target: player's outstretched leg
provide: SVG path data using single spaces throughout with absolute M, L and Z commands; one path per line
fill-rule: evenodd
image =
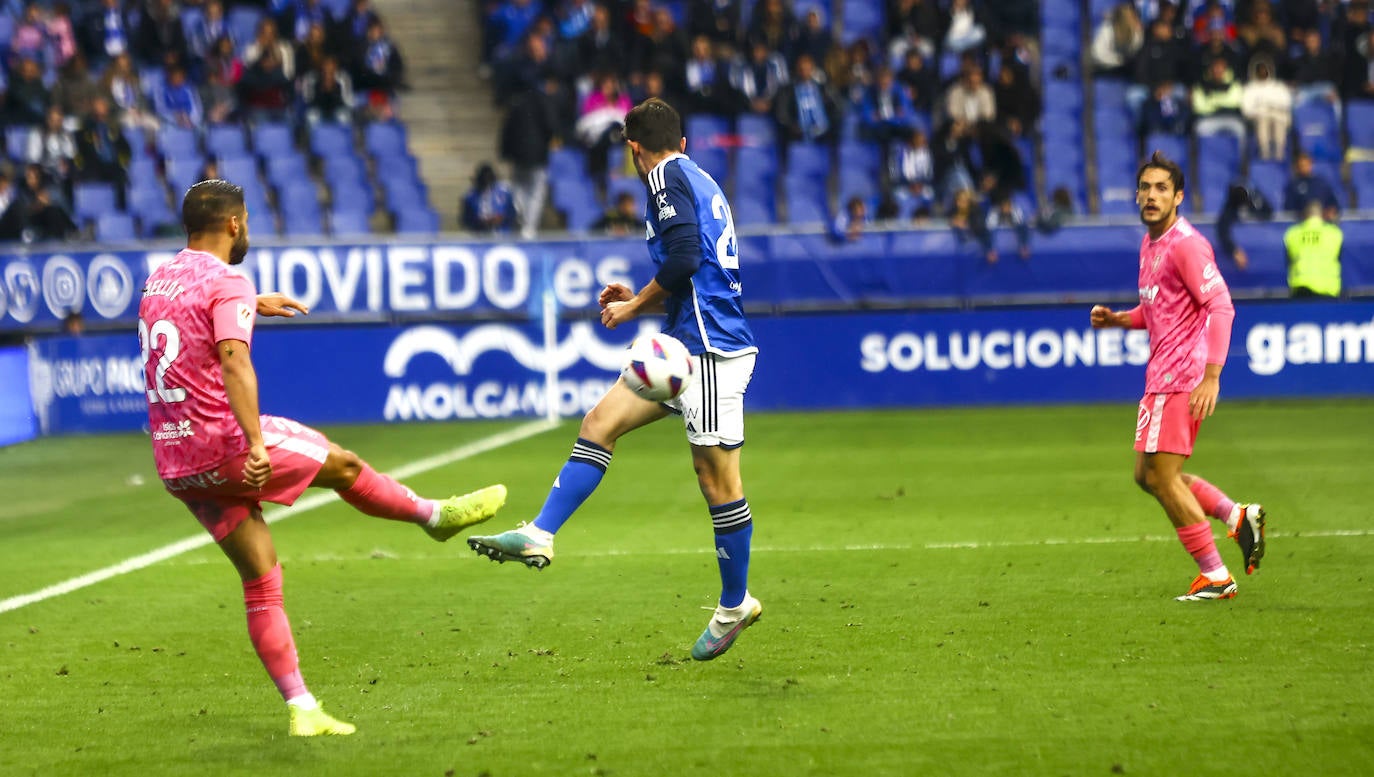
M 478 554 L 499 562 L 516 561 L 536 569 L 546 568 L 553 559 L 553 536 L 599 485 L 609 466 L 612 451 L 586 439 L 579 437 L 568 460 L 557 475 L 539 515 L 530 524 L 522 524 L 513 530 L 494 535 L 469 537 L 468 544 Z
M 746 592 L 739 605 L 729 608 L 717 606 L 707 627 L 693 646 L 691 652 L 692 659 L 702 661 L 712 660 L 728 651 L 743 631 L 761 617 L 762 607 L 761 603 Z
M 698 660 L 710 660 L 726 652 L 745 629 L 759 618 L 762 607 L 758 600 L 748 594 L 747 586 L 753 527 L 751 512 L 746 498 L 728 503 L 712 506 L 710 510 L 715 538 L 715 548 L 722 585 L 719 603 L 708 626 L 693 646 L 692 657 Z
M 420 525 L 432 539 L 443 542 L 465 529 L 489 520 L 504 505 L 508 492 L 504 485 L 498 484 L 465 494 L 438 501 L 437 508 L 431 521 Z
M 1183 477 L 1205 513 L 1226 524 L 1229 537 L 1236 541 L 1242 553 L 1247 574 L 1254 574 L 1265 552 L 1265 527 L 1266 513 L 1260 504 L 1237 504 L 1218 488 L 1201 477 L 1185 473 Z
M 493 517 L 505 502 L 507 493 L 505 486 L 499 484 L 443 500 L 433 500 L 422 498 L 390 476 L 377 472 L 368 464 L 354 454 L 331 443 L 329 455 L 312 483 L 316 486 L 334 488 L 345 502 L 366 515 L 419 524 L 429 536 L 438 541 L 445 541 L 463 530 Z

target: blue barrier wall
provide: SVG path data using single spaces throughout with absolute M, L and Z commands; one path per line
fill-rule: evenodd
M 29 376 L 29 356 L 27 351 L 20 347 L 0 348 L 0 447 L 32 439 L 37 435 L 38 430 L 30 399 Z
M 812 314 L 754 319 L 762 351 L 748 397 L 751 410 L 811 409 L 1134 400 L 1141 394 L 1148 344 L 1144 331 L 1091 330 L 1086 305 L 1006 311 Z M 546 406 L 543 370 L 550 360 L 559 372 L 556 400 L 561 414 L 575 416 L 590 408 L 615 378 L 625 347 L 637 332 L 632 327 L 610 332 L 593 321 L 561 322 L 552 349 L 545 349 L 538 325 L 531 323 L 310 327 L 288 324 L 259 328 L 254 345 L 263 412 L 289 416 L 310 424 L 542 416 Z M 1223 408 L 1227 399 L 1335 395 L 1374 395 L 1374 302 L 1303 303 L 1240 302 L 1222 389 Z M 130 334 L 45 339 L 33 346 L 34 401 L 45 433 L 139 429 L 146 421 L 138 338 Z
M 740 238 L 746 303 L 756 310 L 851 309 L 859 305 L 950 306 L 1022 300 L 1053 301 L 1130 298 L 1136 295 L 1138 247 L 1144 230 L 1138 226 L 1082 226 L 1035 238 L 1033 258 L 1018 260 L 1009 234 L 999 234 L 1004 259 L 995 265 L 986 264 L 972 245 L 959 245 L 948 229 L 871 233 L 852 243 L 837 244 L 820 234 L 755 235 Z M 308 303 L 319 319 L 381 321 L 440 315 L 525 315 L 549 288 L 563 310 L 593 310 L 602 285 L 616 280 L 638 288 L 654 275 L 641 239 L 513 243 L 454 242 L 269 246 L 253 249 L 242 267 L 261 292 L 283 291 Z M 91 252 L 11 254 L 0 255 L 0 331 L 35 327 L 53 329 L 68 311 L 79 307 L 91 323 L 134 321 L 141 289 L 151 267 L 173 256 L 177 246 L 142 252 Z M 1241 225 L 1236 236 L 1252 257 L 1249 271 L 1241 273 L 1226 259 L 1218 263 L 1237 296 L 1282 296 L 1287 288 L 1282 236 L 1285 223 Z M 1347 289 L 1374 293 L 1374 221 L 1346 224 L 1344 267 Z

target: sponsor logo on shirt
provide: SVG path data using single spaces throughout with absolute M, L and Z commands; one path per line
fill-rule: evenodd
M 189 418 L 174 422 L 164 422 L 159 429 L 152 433 L 152 439 L 156 442 L 174 441 L 195 436 Z
M 246 332 L 251 332 L 253 323 L 254 312 L 253 308 L 244 303 L 237 303 L 237 317 L 238 325 Z
M 659 209 L 657 218 L 660 222 L 674 218 L 677 214 L 674 206 L 669 203 L 666 192 L 660 192 L 656 197 L 656 203 Z
M 1205 282 L 1199 287 L 1199 292 L 1204 294 L 1215 288 L 1222 280 L 1216 269 L 1215 265 L 1210 263 L 1203 269 L 1202 276 Z
M 1139 296 L 1142 302 L 1151 303 L 1155 300 L 1159 293 L 1160 289 L 1161 288 L 1157 285 L 1139 288 Z

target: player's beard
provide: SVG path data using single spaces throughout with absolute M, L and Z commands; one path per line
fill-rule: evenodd
M 1175 210 L 1173 207 L 1166 209 L 1157 205 L 1154 218 L 1147 217 L 1145 207 L 1142 206 L 1140 210 L 1140 221 L 1147 226 L 1151 226 L 1166 223 L 1172 218 Z
M 246 232 L 240 232 L 231 246 L 229 254 L 229 263 L 231 266 L 241 264 L 245 259 L 249 249 L 249 242 Z

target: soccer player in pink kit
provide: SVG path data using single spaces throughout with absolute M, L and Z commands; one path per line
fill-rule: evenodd
M 327 715 L 307 689 L 300 672 L 293 637 L 283 606 L 281 570 L 260 502 L 292 504 L 308 486 L 334 489 L 345 502 L 368 515 L 417 524 L 439 542 L 491 517 L 505 501 L 506 487 L 497 485 L 440 501 L 423 499 L 318 432 L 289 419 L 259 414 L 256 377 L 249 350 L 255 314 L 291 316 L 308 312 L 300 303 L 278 294 L 257 297 L 250 281 L 229 268 L 242 262 L 248 251 L 248 224 L 242 189 L 221 179 L 192 185 L 183 199 L 182 217 L 188 247 L 150 274 L 140 306 L 138 328 L 144 367 L 154 459 L 167 490 L 183 501 L 223 550 L 242 578 L 249 634 L 258 656 L 288 705 L 291 736 L 350 735 L 356 727 Z
M 1093 327 L 1146 328 L 1150 334 L 1151 352 L 1146 372 L 1146 392 L 1139 407 L 1135 440 L 1135 481 L 1158 500 L 1174 526 L 1181 543 L 1196 560 L 1200 573 L 1180 601 L 1230 599 L 1238 588 L 1215 546 L 1206 516 L 1223 521 L 1241 549 L 1247 574 L 1255 572 L 1265 551 L 1265 513 L 1259 504 L 1237 504 L 1203 478 L 1183 472 L 1184 461 L 1191 455 L 1201 421 L 1214 412 L 1219 392 L 1219 379 L 1228 350 L 1234 313 L 1229 291 L 1216 266 L 1210 243 L 1176 212 L 1184 197 L 1184 176 L 1180 167 L 1157 152 L 1140 168 L 1137 178 L 1137 202 L 1148 233 L 1140 246 L 1139 305 L 1128 311 L 1114 311 L 1104 306 L 1094 306 L 1089 316 Z

